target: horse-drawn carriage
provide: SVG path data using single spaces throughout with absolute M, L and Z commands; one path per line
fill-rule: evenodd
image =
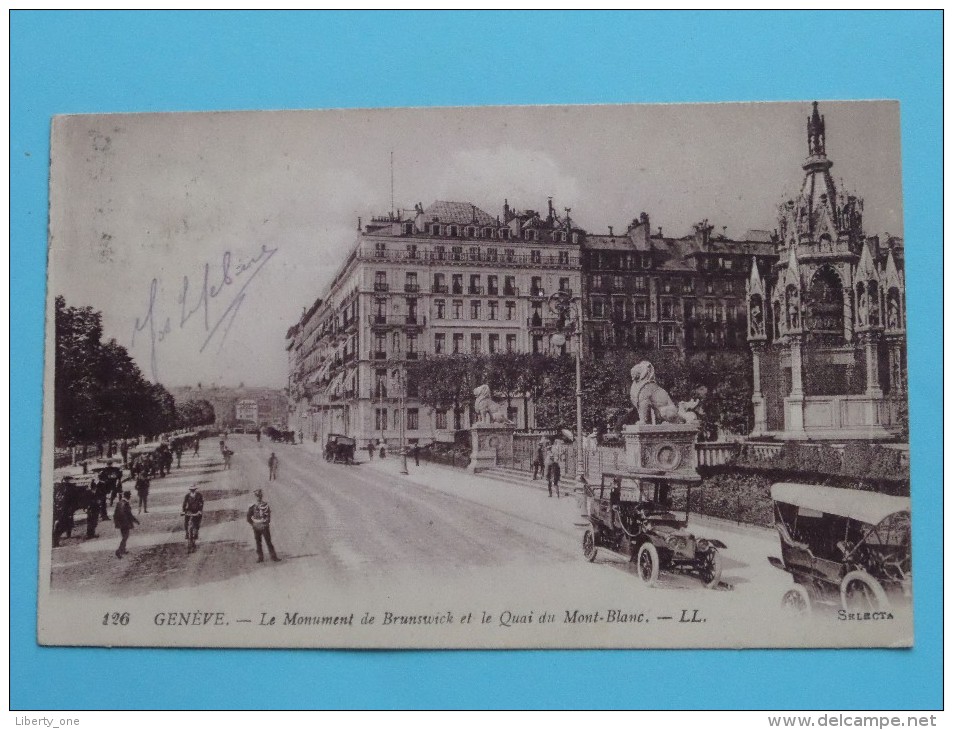
M 330 434 L 325 445 L 325 458 L 328 462 L 351 464 L 355 463 L 355 458 L 356 442 L 354 438 L 339 434 Z
M 595 560 L 600 547 L 627 557 L 636 563 L 639 578 L 648 585 L 655 584 L 661 571 L 694 574 L 709 588 L 715 588 L 720 582 L 722 567 L 719 551 L 727 547 L 720 540 L 699 538 L 686 529 L 690 513 L 692 487 L 699 481 L 699 477 L 677 476 L 658 470 L 642 470 L 622 473 L 605 472 L 598 486 L 586 484 L 584 491 L 587 522 L 582 541 L 584 557 L 591 562 Z

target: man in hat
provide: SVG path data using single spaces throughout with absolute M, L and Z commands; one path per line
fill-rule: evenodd
M 272 561 L 278 561 L 282 560 L 277 555 L 271 539 L 270 530 L 271 511 L 269 505 L 263 500 L 263 490 L 259 489 L 253 491 L 257 501 L 248 508 L 247 520 L 253 529 L 254 536 L 259 563 L 264 561 L 262 545 L 262 538 L 265 541 Z
M 60 482 L 54 485 L 54 515 L 53 546 L 58 548 L 60 539 L 64 534 L 70 538 L 74 524 L 74 512 L 76 508 L 76 497 L 78 489 L 71 476 L 67 475 L 62 478 Z
M 278 469 L 278 459 L 274 451 L 268 459 L 269 473 L 269 481 L 277 479 Z
M 133 525 L 140 524 L 132 511 L 130 503 L 131 491 L 125 491 L 116 506 L 114 514 L 114 524 L 121 534 L 121 541 L 115 553 L 117 558 L 122 558 L 127 552 L 126 547 L 128 538 Z
M 198 489 L 197 484 L 192 484 L 184 498 L 182 506 L 182 514 L 184 517 L 185 539 L 188 540 L 189 526 L 190 519 L 194 520 L 195 535 L 197 540 L 202 518 L 202 514 L 204 506 L 204 497 Z
M 87 487 L 84 496 L 85 500 L 86 524 L 86 539 L 98 538 L 97 528 L 104 502 L 100 495 L 99 489 L 94 479 Z

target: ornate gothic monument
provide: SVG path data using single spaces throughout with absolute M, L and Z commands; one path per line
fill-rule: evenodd
M 825 151 L 825 120 L 815 103 L 807 124 L 808 155 L 802 166 L 806 176 L 798 196 L 780 205 L 776 243 L 778 259 L 767 271 L 753 265 L 747 287 L 748 339 L 754 356 L 754 436 L 774 435 L 782 438 L 827 439 L 888 438 L 896 434 L 906 375 L 903 243 L 901 238 L 866 237 L 863 230 L 863 199 L 836 187 L 830 172 L 833 163 Z

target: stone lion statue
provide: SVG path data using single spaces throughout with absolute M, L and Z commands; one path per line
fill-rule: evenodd
M 503 406 L 497 403 L 491 398 L 489 385 L 483 384 L 472 391 L 475 398 L 474 408 L 478 416 L 478 423 L 514 425 L 506 416 L 505 410 Z
M 643 360 L 633 366 L 630 372 L 633 381 L 630 390 L 630 399 L 637 412 L 641 423 L 656 423 L 660 422 L 677 423 L 694 422 L 697 418 L 694 413 L 687 415 L 698 404 L 689 402 L 679 404 L 686 407 L 681 408 L 674 403 L 668 393 L 656 382 L 654 366 L 650 362 Z

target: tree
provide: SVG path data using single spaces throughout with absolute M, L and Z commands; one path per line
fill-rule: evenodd
M 58 296 L 55 300 L 54 426 L 56 442 L 60 444 L 97 442 L 140 434 L 153 435 L 176 428 L 178 424 L 175 399 L 162 385 L 148 382 L 126 350 L 114 340 L 102 343 L 101 314 L 90 307 L 67 307 L 64 297 Z

